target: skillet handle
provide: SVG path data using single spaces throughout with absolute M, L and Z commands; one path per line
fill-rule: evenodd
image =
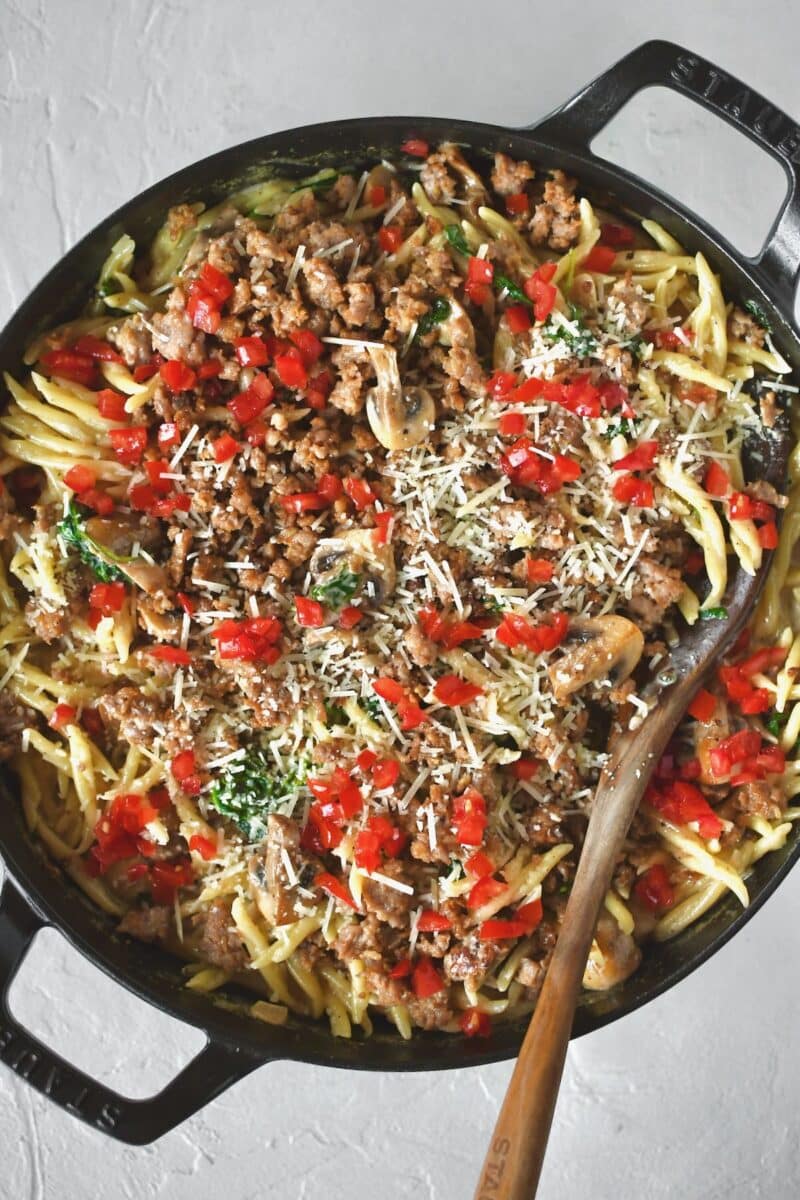
M 46 924 L 6 877 L 0 896 L 0 1060 L 28 1083 L 68 1112 L 113 1138 L 125 1143 L 139 1145 L 154 1141 L 172 1129 L 258 1065 L 257 1061 L 222 1043 L 209 1041 L 190 1063 L 157 1095 L 143 1100 L 132 1100 L 118 1094 L 71 1065 L 25 1030 L 9 1011 L 8 998 L 10 986 L 37 932 Z
M 800 262 L 800 184 L 797 173 L 800 162 L 800 128 L 784 112 L 730 74 L 681 46 L 660 39 L 642 44 L 587 85 L 567 103 L 531 127 L 541 139 L 589 153 L 592 140 L 638 91 L 650 86 L 663 86 L 686 96 L 740 130 L 781 164 L 788 180 L 788 193 L 759 255 L 746 259 L 749 269 L 772 297 L 792 312 Z

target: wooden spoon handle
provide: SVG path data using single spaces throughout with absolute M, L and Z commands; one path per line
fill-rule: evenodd
M 474 1200 L 528 1200 L 535 1195 L 546 1148 L 579 992 L 600 908 L 608 890 L 616 861 L 653 767 L 664 750 L 676 722 L 696 686 L 696 672 L 689 670 L 680 684 L 674 687 L 640 730 L 623 736 L 599 782 L 572 889 L 554 952 L 499 1115 Z

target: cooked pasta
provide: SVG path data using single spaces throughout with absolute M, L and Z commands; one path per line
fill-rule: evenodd
M 328 1021 L 335 1036 L 369 1035 L 376 1012 L 408 1039 L 415 1027 L 476 1034 L 533 1006 L 559 930 L 597 779 L 615 738 L 649 711 L 640 691 L 688 623 L 727 619 L 722 600 L 733 570 L 757 571 L 766 549 L 775 559 L 752 630 L 694 702 L 655 774 L 608 891 L 583 983 L 590 989 L 613 987 L 637 968 L 643 942 L 673 937 L 728 893 L 746 906 L 752 864 L 783 845 L 797 816 L 800 636 L 800 456 L 794 451 L 788 497 L 745 475 L 747 429 L 783 421 L 781 401 L 796 390 L 757 305 L 748 312 L 725 299 L 712 265 L 649 219 L 637 226 L 596 208 L 569 177 L 497 155 L 487 179 L 455 147 L 412 144 L 358 176 L 328 168 L 307 179 L 271 178 L 208 210 L 200 201 L 173 209 L 149 248 L 123 235 L 111 249 L 83 314 L 32 342 L 0 414 L 0 752 L 13 764 L 30 833 L 126 934 L 163 944 L 186 960 L 186 987 L 212 995 L 250 987 L 252 1018 L 275 1024 L 295 1014 Z

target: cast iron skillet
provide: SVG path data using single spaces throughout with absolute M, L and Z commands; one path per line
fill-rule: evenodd
M 125 230 L 143 242 L 154 233 L 169 205 L 201 198 L 211 202 L 260 176 L 277 159 L 353 164 L 395 147 L 413 134 L 434 144 L 447 138 L 466 144 L 478 153 L 499 151 L 572 171 L 597 194 L 613 193 L 618 208 L 659 220 L 691 249 L 700 248 L 720 272 L 728 295 L 761 303 L 774 324 L 776 343 L 795 369 L 800 369 L 800 342 L 790 324 L 800 258 L 800 197 L 796 167 L 800 157 L 800 128 L 767 101 L 719 69 L 676 45 L 654 40 L 631 52 L 561 108 L 528 131 L 446 119 L 394 117 L 319 124 L 260 138 L 205 159 L 159 183 L 117 211 L 74 247 L 34 290 L 0 336 L 0 367 L 15 372 L 31 334 L 69 316 L 81 305 L 112 242 Z M 110 922 L 53 866 L 26 834 L 20 808 L 6 779 L 0 845 L 8 872 L 0 898 L 0 1059 L 40 1091 L 88 1123 L 122 1141 L 140 1145 L 160 1137 L 237 1080 L 267 1061 L 285 1058 L 322 1065 L 375 1070 L 443 1069 L 503 1060 L 516 1056 L 526 1022 L 500 1024 L 490 1039 L 477 1043 L 444 1034 L 417 1034 L 409 1043 L 379 1026 L 371 1039 L 335 1040 L 323 1026 L 295 1019 L 282 1027 L 270 1027 L 183 988 L 179 962 L 155 949 L 117 936 Z M 38 929 L 53 924 L 92 961 L 139 996 L 205 1031 L 209 1040 L 194 1060 L 158 1095 L 141 1101 L 124 1098 L 75 1069 L 23 1029 L 8 1010 L 8 989 Z M 591 141 L 636 92 L 654 84 L 669 87 L 733 124 L 780 161 L 786 173 L 790 190 L 761 255 L 748 259 L 674 200 L 590 153 Z M 624 1016 L 679 981 L 726 942 L 776 887 L 800 855 L 798 832 L 785 847 L 759 863 L 750 881 L 751 906 L 743 912 L 735 900 L 720 904 L 672 943 L 650 949 L 639 972 L 612 993 L 587 995 L 576 1017 L 575 1036 Z

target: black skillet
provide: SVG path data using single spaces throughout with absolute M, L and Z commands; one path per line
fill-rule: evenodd
M 633 51 L 533 129 L 516 130 L 448 119 L 396 117 L 354 120 L 310 126 L 257 139 L 215 155 L 176 173 L 119 209 L 72 249 L 32 292 L 0 336 L 0 367 L 18 373 L 23 350 L 33 333 L 75 313 L 81 306 L 113 241 L 125 230 L 142 245 L 155 233 L 169 205 L 201 198 L 210 203 L 260 177 L 280 160 L 356 165 L 394 151 L 409 136 L 464 143 L 478 156 L 497 150 L 573 172 L 593 194 L 613 196 L 617 209 L 657 219 L 689 248 L 702 250 L 721 275 L 727 295 L 760 302 L 774 325 L 776 343 L 795 369 L 800 369 L 800 344 L 791 323 L 800 255 L 800 197 L 796 167 L 800 159 L 800 128 L 774 106 L 723 71 L 677 45 L 653 40 Z M 0 1058 L 33 1086 L 83 1120 L 125 1143 L 143 1144 L 160 1137 L 244 1075 L 272 1059 L 291 1059 L 322 1065 L 374 1070 L 432 1070 L 505 1060 L 516 1056 L 527 1021 L 498 1025 L 491 1038 L 478 1044 L 445 1034 L 417 1034 L 409 1043 L 380 1025 L 371 1039 L 335 1040 L 323 1025 L 293 1019 L 284 1027 L 271 1027 L 184 989 L 180 963 L 155 949 L 117 936 L 111 923 L 51 864 L 27 833 L 11 784 L 6 779 L 0 849 L 8 871 L 0 899 Z M 209 1041 L 195 1059 L 158 1095 L 141 1101 L 124 1098 L 77 1070 L 28 1033 L 8 1011 L 8 989 L 38 929 L 53 924 L 93 962 L 142 998 L 206 1032 Z M 667 86 L 733 124 L 781 162 L 790 189 L 761 254 L 749 259 L 669 197 L 591 153 L 591 141 L 635 93 L 648 86 Z M 640 971 L 612 993 L 587 995 L 578 1011 L 575 1037 L 627 1014 L 672 986 L 725 944 L 776 887 L 800 855 L 797 830 L 785 847 L 761 860 L 749 882 L 752 902 L 744 912 L 733 898 L 718 905 L 673 942 L 650 948 Z

